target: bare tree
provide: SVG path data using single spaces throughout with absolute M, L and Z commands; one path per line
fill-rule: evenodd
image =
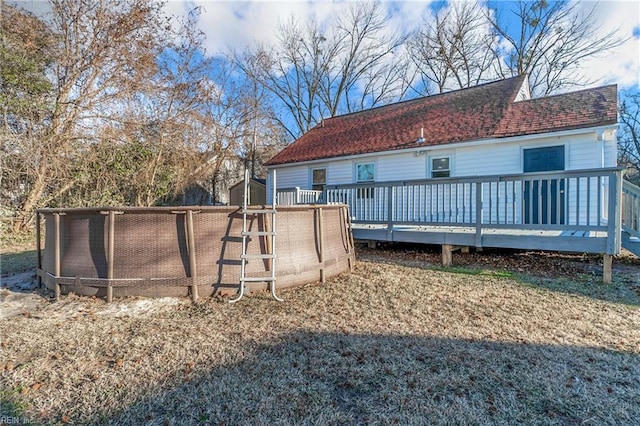
M 327 40 L 313 21 L 303 27 L 293 18 L 286 24 L 281 26 L 279 32 L 279 42 L 277 47 L 261 46 L 254 51 L 246 51 L 244 57 L 237 61 L 248 77 L 270 92 L 273 102 L 279 104 L 281 113 L 286 115 L 280 119 L 281 124 L 294 137 L 307 131 L 320 115 L 327 114 L 325 110 L 321 110 L 320 93 L 322 76 L 326 73 L 335 57 L 335 51 L 323 45 Z M 292 120 L 292 124 L 287 123 Z
M 98 195 L 109 203 L 147 206 L 179 200 L 183 190 L 197 183 L 205 185 L 212 181 L 219 183 L 211 188 L 215 201 L 219 201 L 217 190 L 220 184 L 219 177 L 234 172 L 234 158 L 240 144 L 241 130 L 247 120 L 241 89 L 232 84 L 233 70 L 228 63 L 206 56 L 203 46 L 203 34 L 193 30 L 194 20 L 188 20 L 179 25 L 176 36 L 166 42 L 156 61 L 156 73 L 133 89 L 127 97 L 118 102 L 118 112 L 113 114 L 110 121 L 102 124 L 101 130 L 103 137 L 93 147 L 94 159 L 88 166 L 94 172 L 85 174 L 84 192 L 74 188 L 70 204 L 87 203 Z M 104 196 L 91 188 L 102 188 Z
M 595 5 L 589 9 L 581 2 L 536 0 L 532 1 L 519 0 L 511 12 L 515 16 L 518 28 L 512 29 L 496 15 L 486 14 L 501 42 L 495 50 L 497 71 L 503 77 L 528 74 L 531 90 L 534 95 L 543 96 L 573 86 L 584 85 L 592 83 L 581 73 L 585 59 L 603 54 L 622 44 L 625 40 L 618 37 L 616 29 L 604 34 L 598 33 L 598 24 L 595 18 Z
M 379 2 L 371 3 L 354 3 L 349 9 L 347 14 L 337 18 L 334 34 L 332 38 L 331 51 L 335 53 L 335 61 L 329 62 L 329 70 L 323 77 L 321 97 L 330 117 L 340 113 L 356 111 L 403 97 L 408 89 L 404 76 L 407 66 L 406 60 L 393 52 L 400 50 L 406 39 L 406 35 L 392 33 L 387 26 L 388 16 Z
M 619 109 L 619 119 L 620 127 L 618 135 L 618 163 L 622 166 L 626 166 L 628 170 L 625 177 L 638 185 L 640 182 L 640 94 L 636 93 L 628 93 L 620 104 Z
M 435 92 L 440 93 L 450 90 L 474 86 L 494 78 L 495 74 L 491 72 L 494 59 L 492 52 L 497 41 L 492 33 L 490 24 L 486 19 L 483 9 L 479 3 L 463 1 L 453 2 L 447 7 L 438 10 L 433 16 L 425 16 L 422 27 L 407 42 L 410 57 L 417 68 L 423 93 Z
M 161 18 L 161 6 L 142 0 L 117 0 L 108 4 L 84 0 L 63 1 L 51 0 L 52 13 L 47 26 L 55 36 L 55 61 L 51 63 L 47 72 L 53 86 L 50 112 L 39 122 L 40 132 L 37 138 L 22 140 L 19 149 L 21 155 L 30 161 L 25 195 L 18 210 L 17 230 L 31 223 L 33 210 L 39 206 L 52 205 L 75 186 L 78 171 L 90 144 L 101 138 L 100 125 L 111 120 L 120 100 L 131 93 L 134 86 L 143 82 L 156 72 L 156 58 L 165 22 Z
M 278 119 L 291 136 L 295 138 L 308 130 L 323 118 L 372 106 L 400 98 L 406 94 L 408 87 L 404 73 L 407 69 L 405 58 L 394 53 L 402 48 L 404 38 L 390 33 L 386 25 L 387 17 L 380 2 L 350 4 L 348 13 L 323 27 L 314 21 L 301 23 L 293 18 L 279 28 L 279 40 L 276 46 L 260 46 L 235 58 L 247 75 L 268 91 L 282 116 Z
M 54 57 L 52 46 L 56 41 L 54 35 L 42 21 L 32 14 L 0 1 L 0 172 L 0 200 L 4 214 L 14 209 L 24 202 L 24 193 L 30 184 L 29 175 L 37 158 L 23 154 L 32 147 L 37 147 L 40 135 L 46 130 L 43 120 L 50 115 L 53 86 L 46 76 L 46 72 Z
M 22 186 L 14 179 L 14 193 L 18 193 L 16 230 L 27 227 L 33 218 L 33 210 L 38 207 L 62 205 L 71 206 L 105 204 L 151 205 L 173 197 L 188 185 L 206 179 L 224 164 L 224 158 L 238 146 L 232 129 L 237 118 L 237 96 L 231 95 L 211 79 L 216 65 L 203 49 L 203 34 L 195 31 L 195 19 L 177 20 L 163 15 L 161 4 L 150 0 L 118 0 L 110 2 L 96 2 L 88 0 L 51 0 L 52 14 L 43 25 L 51 34 L 53 53 L 42 74 L 48 84 L 45 114 L 33 119 L 26 128 L 32 129 L 33 138 L 17 135 L 11 149 L 11 162 L 3 161 L 3 165 L 22 165 L 18 173 L 23 179 Z

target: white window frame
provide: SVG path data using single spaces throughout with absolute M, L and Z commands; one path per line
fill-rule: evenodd
M 357 183 L 372 183 L 376 181 L 376 170 L 377 166 L 375 161 L 369 161 L 365 162 L 356 162 L 354 165 L 354 182 Z M 372 178 L 371 180 L 360 180 L 358 170 L 359 166 L 365 166 L 367 165 L 371 165 L 373 169 Z
M 328 170 L 327 166 L 317 166 L 319 167 L 314 167 L 310 168 L 309 177 L 310 185 L 309 183 L 309 188 L 312 190 L 318 190 L 313 187 L 317 186 L 322 185 L 322 189 L 319 190 L 325 191 L 324 190 L 327 184 L 328 178 Z M 315 183 L 314 178 L 314 171 L 317 170 L 324 170 L 325 180 L 323 183 Z

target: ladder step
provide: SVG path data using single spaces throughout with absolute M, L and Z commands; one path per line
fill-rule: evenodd
M 272 277 L 244 277 L 246 278 L 241 278 L 241 281 L 248 282 L 271 282 L 276 280 L 276 278 Z
M 241 256 L 242 259 L 275 259 L 275 254 L 246 254 Z
M 226 242 L 231 242 L 242 243 L 243 241 L 241 237 L 227 236 L 221 238 L 221 241 Z
M 256 214 L 275 214 L 276 210 L 272 208 L 273 209 L 246 209 L 242 210 L 242 213 L 251 214 L 251 215 Z
M 246 231 L 241 233 L 244 236 L 274 236 L 277 234 L 273 231 Z

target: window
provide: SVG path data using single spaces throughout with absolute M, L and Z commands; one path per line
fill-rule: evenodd
M 312 170 L 312 190 L 323 191 L 325 187 L 326 183 L 326 168 L 316 168 Z
M 373 183 L 375 179 L 375 163 L 356 163 L 356 183 Z M 374 188 L 366 187 L 362 188 L 358 188 L 356 194 L 357 198 L 360 199 L 364 198 L 368 199 L 373 198 L 374 194 Z
M 450 177 L 450 157 L 440 157 L 436 158 L 431 158 L 431 177 L 433 178 Z
M 545 171 L 565 170 L 565 149 L 564 145 L 556 146 L 528 149 L 523 149 L 523 173 Z
M 356 165 L 356 183 L 374 182 L 375 178 L 375 167 L 374 163 L 360 163 Z

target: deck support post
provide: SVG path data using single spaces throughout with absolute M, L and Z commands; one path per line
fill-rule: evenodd
M 442 265 L 446 267 L 451 266 L 453 262 L 452 261 L 452 255 L 454 247 L 453 245 L 447 244 L 443 244 L 442 247 Z
M 611 284 L 612 282 L 612 264 L 613 256 L 609 254 L 604 254 L 603 257 L 603 283 L 607 284 Z

